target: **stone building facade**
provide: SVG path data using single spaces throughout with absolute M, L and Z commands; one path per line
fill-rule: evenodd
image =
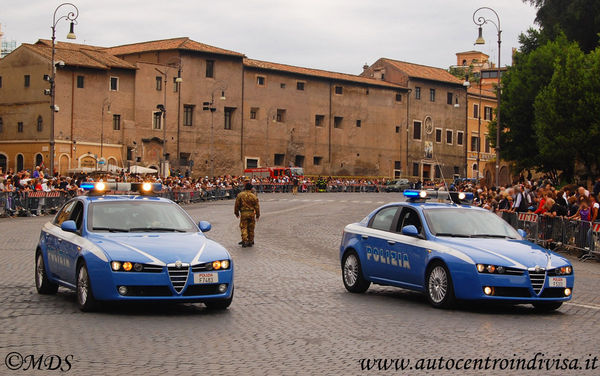
M 495 184 L 496 164 L 496 150 L 490 145 L 492 140 L 497 136 L 489 133 L 489 124 L 496 117 L 497 100 L 496 91 L 498 80 L 498 70 L 494 63 L 490 62 L 487 54 L 477 51 L 457 52 L 457 64 L 454 68 L 462 68 L 465 72 L 469 72 L 470 87 L 468 89 L 468 118 L 467 141 L 468 146 L 467 159 L 467 177 L 482 179 L 489 184 Z M 502 160 L 499 165 L 499 173 L 500 183 L 504 185 L 511 182 L 510 166 L 508 162 Z M 507 69 L 501 68 L 500 75 Z
M 405 86 L 409 89 L 407 119 L 400 131 L 406 133 L 404 150 L 403 167 L 409 177 L 423 181 L 443 178 L 447 179 L 457 176 L 466 176 L 466 142 L 465 138 L 467 125 L 466 100 L 467 91 L 463 82 L 443 69 L 404 62 L 383 57 L 370 66 L 365 66 L 362 75 L 368 77 Z
M 240 53 L 202 44 L 185 37 L 106 48 L 68 43 L 56 43 L 56 61 L 63 62 L 57 65 L 56 102 L 60 109 L 55 118 L 56 153 L 54 170 L 60 173 L 110 165 L 125 167 L 136 164 L 160 169 L 162 160 L 167 160 L 172 170 L 189 171 L 194 175 L 240 175 L 246 167 L 293 165 L 303 167 L 307 175 L 410 177 L 415 180 L 463 175 L 466 169 L 465 129 L 466 125 L 466 91 L 459 82 L 450 80 L 441 69 L 414 65 L 416 71 L 407 74 L 396 60 L 381 59 L 361 75 L 352 75 L 254 60 Z M 28 169 L 49 160 L 50 99 L 44 92 L 49 86 L 42 76 L 50 73 L 51 42 L 41 40 L 32 45 L 24 44 L 0 62 L 0 164 L 3 168 Z M 381 66 L 390 73 L 384 77 L 369 76 L 368 72 L 380 71 Z M 442 141 L 436 142 L 437 131 L 429 131 L 429 125 L 443 130 Z M 435 101 L 429 101 L 429 89 L 437 91 Z M 25 76 L 29 76 L 29 86 L 25 85 Z M 422 99 L 414 97 L 419 89 Z

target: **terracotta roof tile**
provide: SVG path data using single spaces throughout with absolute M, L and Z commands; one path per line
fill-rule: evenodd
M 55 55 L 55 61 L 64 61 L 66 65 L 100 69 L 120 68 L 127 69 L 136 69 L 136 66 L 123 60 L 102 51 L 97 50 L 97 47 L 76 44 L 64 43 L 56 44 Z M 52 51 L 49 41 L 40 40 L 35 45 L 23 44 L 24 48 L 29 48 L 50 60 Z
M 380 59 L 387 62 L 393 66 L 404 72 L 411 78 L 417 78 L 436 81 L 439 81 L 462 85 L 463 81 L 454 76 L 444 69 L 411 63 L 391 59 L 385 58 Z
M 171 39 L 161 40 L 144 42 L 113 47 L 106 48 L 104 51 L 113 55 L 124 55 L 141 52 L 167 50 L 185 50 L 210 53 L 233 56 L 243 57 L 244 55 L 240 53 L 200 43 L 185 37 Z
M 297 74 L 307 76 L 317 77 L 343 81 L 348 81 L 370 85 L 382 86 L 387 87 L 401 89 L 406 89 L 406 87 L 383 81 L 365 77 L 335 72 L 287 65 L 245 58 L 244 61 L 244 65 L 251 68 L 271 70 Z
M 483 89 L 482 88 L 481 93 L 482 97 L 491 98 L 496 98 L 496 96 L 495 92 L 489 90 Z M 474 87 L 472 86 L 468 88 L 468 94 L 470 95 L 477 96 L 477 98 L 480 94 L 480 89 L 476 86 Z
M 61 42 L 59 41 L 55 43 L 56 48 L 76 50 L 86 49 L 89 50 L 97 50 L 105 48 L 103 47 L 95 46 L 83 44 L 74 43 L 70 42 Z M 40 45 L 44 46 L 51 47 L 52 43 L 51 40 L 43 39 L 39 39 L 36 43 L 36 45 Z

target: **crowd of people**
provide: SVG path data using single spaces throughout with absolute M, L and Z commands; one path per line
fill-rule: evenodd
M 310 186 L 318 191 L 328 191 L 335 187 L 336 191 L 344 191 L 350 186 L 369 187 L 371 191 L 382 191 L 388 179 L 341 178 L 337 177 L 293 177 L 283 176 L 275 178 L 271 177 L 250 177 L 229 175 L 214 177 L 192 177 L 178 173 L 163 179 L 153 175 L 139 175 L 123 172 L 117 175 L 95 174 L 75 174 L 71 176 L 50 176 L 43 168 L 37 167 L 32 171 L 26 170 L 15 172 L 11 169 L 5 172 L 0 171 L 0 192 L 9 192 L 54 191 L 65 192 L 73 196 L 82 193 L 80 188 L 82 182 L 97 180 L 113 180 L 119 182 L 153 181 L 162 183 L 164 188 L 171 191 L 186 190 L 196 191 L 227 190 L 235 189 L 241 191 L 246 179 L 259 188 L 265 186 L 297 186 L 301 192 L 308 191 Z M 541 215 L 562 217 L 587 221 L 599 221 L 600 176 L 590 189 L 581 185 L 571 184 L 559 187 L 549 179 L 528 180 L 522 179 L 514 185 L 503 187 L 492 187 L 470 181 L 447 185 L 442 182 L 414 183 L 415 188 L 445 189 L 472 192 L 475 198 L 474 204 L 495 212 L 530 212 Z
M 242 188 L 247 177 L 243 176 L 226 175 L 209 178 L 208 176 L 196 178 L 181 174 L 175 174 L 163 179 L 153 175 L 140 175 L 123 172 L 119 174 L 93 174 L 77 173 L 70 176 L 59 176 L 51 177 L 37 166 L 32 172 L 25 170 L 14 172 L 11 168 L 5 173 L 0 172 L 0 192 L 56 191 L 71 192 L 77 192 L 82 182 L 98 180 L 113 180 L 117 182 L 136 182 L 143 181 L 160 182 L 167 190 L 201 190 Z M 306 191 L 308 187 L 318 184 L 340 187 L 356 185 L 378 187 L 386 183 L 386 179 L 366 179 L 352 178 L 346 179 L 327 177 L 302 177 L 296 178 L 287 176 L 275 177 L 261 177 L 257 176 L 250 178 L 253 185 L 298 185 L 301 191 Z
M 465 183 L 455 188 L 460 191 L 474 192 L 475 204 L 482 207 L 495 212 L 527 212 L 545 216 L 560 217 L 591 222 L 600 221 L 599 211 L 600 205 L 600 176 L 595 182 L 591 190 L 582 185 L 570 184 L 558 188 L 550 179 L 540 179 L 536 181 L 524 180 L 508 187 L 488 187 L 480 185 Z

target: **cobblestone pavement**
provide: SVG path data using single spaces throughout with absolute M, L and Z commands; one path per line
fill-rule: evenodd
M 236 270 L 236 291 L 232 306 L 225 312 L 208 312 L 202 304 L 162 305 L 109 305 L 94 313 L 81 313 L 77 308 L 74 293 L 61 288 L 56 296 L 40 296 L 35 292 L 33 254 L 40 228 L 50 217 L 0 219 L 0 360 L 6 361 L 14 351 L 24 356 L 58 355 L 64 361 L 69 354 L 70 369 L 63 373 L 81 375 L 214 375 L 324 375 L 393 374 L 410 375 L 487 374 L 600 375 L 600 359 L 595 370 L 557 370 L 553 361 L 560 358 L 560 365 L 586 367 L 594 356 L 600 357 L 599 339 L 600 329 L 600 262 L 579 263 L 572 255 L 576 273 L 575 298 L 554 313 L 538 314 L 529 307 L 462 306 L 454 310 L 438 310 L 430 307 L 424 296 L 401 289 L 373 286 L 363 295 L 348 294 L 342 284 L 338 256 L 340 237 L 343 227 L 348 223 L 360 220 L 374 208 L 399 198 L 397 194 L 327 194 L 260 194 L 262 215 L 256 229 L 256 244 L 252 249 L 238 246 L 239 232 L 233 213 L 233 201 L 221 201 L 184 206 L 195 220 L 210 220 L 213 228 L 207 235 L 227 247 L 234 257 Z M 421 358 L 443 359 L 442 365 L 449 366 L 460 359 L 504 359 L 508 362 L 524 359 L 532 364 L 537 352 L 536 371 L 510 371 L 510 363 L 498 363 L 495 371 L 429 370 L 361 370 L 361 359 L 386 358 L 405 358 L 414 367 Z M 22 370 L 11 371 L 0 361 L 0 374 L 28 374 Z

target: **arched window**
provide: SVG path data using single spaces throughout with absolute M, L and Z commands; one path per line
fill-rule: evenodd
M 7 158 L 4 154 L 0 154 L 0 170 L 4 175 L 7 171 Z
M 43 128 L 43 119 L 41 115 L 39 115 L 37 119 L 37 130 L 38 132 L 42 132 Z
M 16 170 L 18 171 L 22 171 L 24 168 L 24 158 L 22 154 L 18 154 L 17 156 L 16 163 Z
M 43 162 L 43 158 L 42 154 L 38 153 L 37 155 L 36 153 L 35 160 L 35 164 L 36 166 L 40 166 Z

